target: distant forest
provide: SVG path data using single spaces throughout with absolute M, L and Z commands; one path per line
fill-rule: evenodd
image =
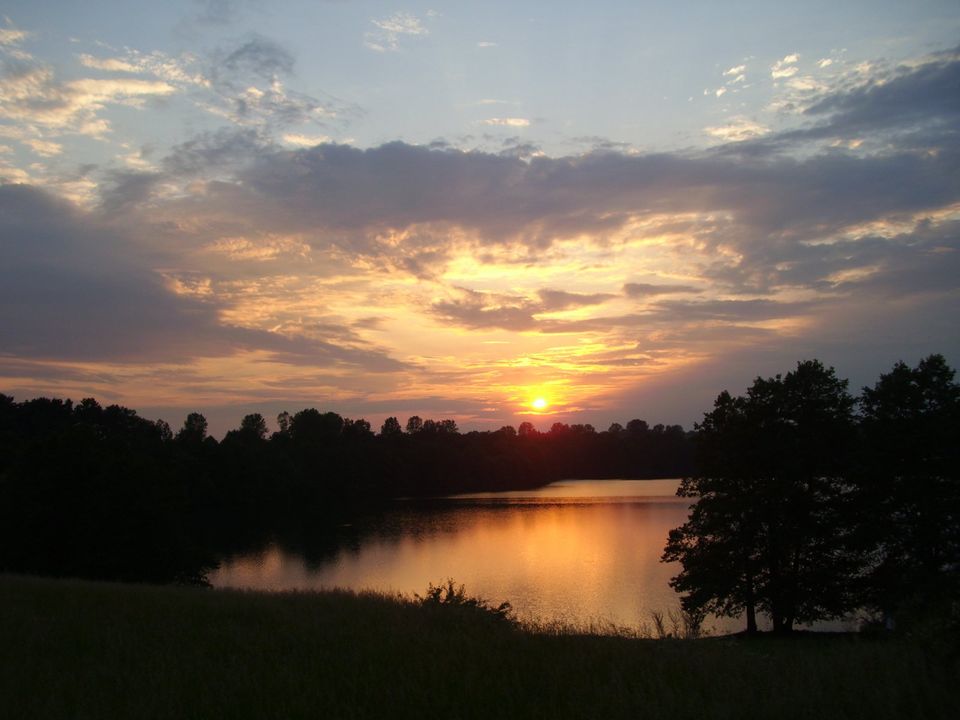
M 533 488 L 562 478 L 633 478 L 680 477 L 693 471 L 693 437 L 679 426 L 650 425 L 639 419 L 598 432 L 589 425 L 555 423 L 548 432 L 538 432 L 530 422 L 486 432 L 459 432 L 455 421 L 409 418 L 404 426 L 393 416 L 375 433 L 368 422 L 313 409 L 278 415 L 276 432 L 269 434 L 264 416 L 250 413 L 219 442 L 208 434 L 205 416 L 192 412 L 175 433 L 166 422 L 146 420 L 130 409 L 116 405 L 103 407 L 92 398 L 79 401 L 40 398 L 21 402 L 0 394 L 0 571 L 151 581 L 200 581 L 220 549 L 267 536 L 318 531 L 402 497 L 427 497 L 469 492 Z

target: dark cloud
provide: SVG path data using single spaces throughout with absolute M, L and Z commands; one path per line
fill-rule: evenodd
M 605 293 L 583 294 L 551 289 L 543 289 L 538 292 L 540 299 L 540 312 L 555 311 L 578 307 L 597 305 L 617 296 Z
M 230 23 L 236 19 L 240 12 L 240 2 L 237 0 L 193 0 L 200 8 L 195 18 L 195 22 L 212 25 L 225 25 Z
M 922 63 L 899 66 L 890 70 L 875 70 L 865 79 L 861 76 L 814 96 L 802 110 L 803 116 L 812 122 L 806 126 L 752 140 L 721 146 L 716 153 L 743 156 L 760 156 L 772 152 L 781 152 L 813 142 L 855 141 L 874 151 L 895 146 L 901 151 L 908 149 L 927 150 L 949 144 L 955 148 L 960 127 L 960 47 L 953 50 L 935 54 Z
M 378 350 L 303 337 L 295 337 L 223 324 L 217 301 L 177 295 L 164 286 L 162 278 L 137 260 L 131 242 L 118 230 L 41 191 L 29 187 L 0 185 L 0 353 L 27 359 L 108 360 L 130 362 L 181 362 L 195 357 L 227 355 L 242 350 L 264 350 L 281 361 L 298 364 L 342 364 L 374 371 L 392 371 L 405 366 Z M 332 336 L 329 328 L 318 330 Z
M 255 34 L 240 41 L 217 48 L 209 57 L 203 74 L 209 81 L 209 88 L 224 108 L 220 111 L 239 125 L 259 127 L 264 133 L 295 125 L 311 125 L 322 128 L 334 125 L 344 125 L 362 113 L 358 107 L 328 95 L 312 95 L 287 89 L 283 82 L 294 73 L 295 58 L 284 46 L 268 38 Z
M 545 319 L 535 323 L 536 330 L 547 333 L 607 333 L 629 328 L 661 333 L 665 330 L 673 333 L 681 329 L 688 330 L 695 327 L 698 332 L 706 327 L 722 324 L 727 329 L 718 331 L 725 337 L 732 337 L 753 323 L 795 317 L 812 311 L 819 306 L 819 302 L 784 302 L 762 299 L 747 300 L 721 300 L 688 302 L 678 301 L 663 301 L 655 303 L 641 312 L 574 320 Z
M 663 301 L 656 303 L 650 316 L 655 319 L 681 323 L 687 323 L 692 321 L 719 320 L 731 322 L 755 322 L 795 317 L 807 312 L 817 305 L 813 302 L 782 302 L 762 299 L 750 300 L 719 300 L 690 302 L 674 301 Z
M 366 150 L 328 144 L 307 150 L 265 152 L 238 176 L 239 183 L 218 188 L 214 203 L 248 210 L 249 221 L 298 230 L 324 228 L 368 252 L 370 235 L 420 226 L 420 237 L 430 241 L 429 225 L 440 234 L 451 225 L 474 231 L 481 243 L 515 242 L 542 248 L 559 239 L 588 234 L 601 239 L 622 228 L 629 219 L 657 213 L 723 213 L 733 225 L 725 235 L 720 221 L 687 220 L 687 229 L 711 244 L 723 242 L 742 247 L 759 242 L 793 242 L 823 238 L 855 224 L 937 208 L 960 200 L 960 176 L 954 171 L 960 158 L 948 148 L 937 154 L 904 154 L 864 157 L 835 153 L 799 160 L 784 157 L 756 159 L 671 155 L 623 156 L 609 153 L 578 158 L 534 158 L 528 162 L 483 153 L 433 150 L 397 143 Z
M 650 297 L 668 294 L 693 293 L 701 292 L 698 288 L 692 286 L 679 284 L 656 284 L 631 282 L 623 285 L 623 293 L 629 297 Z
M 294 65 L 294 58 L 283 46 L 267 38 L 255 34 L 233 48 L 223 52 L 220 67 L 232 74 L 241 77 L 252 76 L 271 81 L 278 76 L 292 74 Z
M 451 227 L 463 230 L 480 245 L 513 244 L 534 256 L 555 241 L 588 235 L 601 243 L 638 218 L 660 218 L 661 232 L 694 239 L 706 254 L 721 247 L 741 255 L 739 263 L 722 262 L 706 272 L 736 292 L 756 293 L 773 291 L 782 274 L 774 268 L 793 257 L 804 244 L 831 242 L 867 223 L 931 213 L 960 201 L 960 145 L 957 141 L 960 63 L 955 53 L 938 56 L 928 63 L 894 70 L 883 81 L 849 86 L 817 98 L 807 111 L 810 119 L 825 118 L 818 125 L 757 141 L 733 143 L 711 151 L 644 154 L 598 150 L 582 156 L 554 158 L 513 153 L 461 151 L 441 142 L 422 147 L 396 142 L 367 149 L 328 144 L 291 152 L 271 145 L 255 132 L 206 135 L 180 146 L 163 165 L 171 175 L 226 167 L 234 171 L 233 182 L 214 185 L 202 200 L 170 205 L 177 215 L 225 213 L 254 230 L 309 233 L 317 245 L 335 245 L 353 254 L 386 257 L 417 277 L 433 277 L 448 256 Z M 909 143 L 880 145 L 871 153 L 808 149 L 794 156 L 785 152 L 805 139 L 844 137 L 861 132 L 877 134 L 882 130 L 911 138 Z M 234 49 L 224 57 L 236 55 L 271 72 L 286 68 L 283 54 L 257 44 Z M 403 243 L 381 241 L 383 234 L 406 232 Z M 632 293 L 642 295 L 646 289 L 638 283 Z
M 522 297 L 479 292 L 460 288 L 461 298 L 436 302 L 431 307 L 432 312 L 449 323 L 475 329 L 504 329 L 514 331 L 541 329 L 552 322 L 542 321 L 535 317 L 540 314 L 600 304 L 617 296 L 604 293 L 586 294 L 547 289 L 538 290 L 538 300 Z
M 193 177 L 207 174 L 211 171 L 234 170 L 248 163 L 261 152 L 271 148 L 272 142 L 255 128 L 222 128 L 215 131 L 202 133 L 183 143 L 174 146 L 162 162 L 165 173 L 173 178 Z
M 850 89 L 828 94 L 818 99 L 805 109 L 804 114 L 810 117 L 828 117 L 827 123 L 811 132 L 818 132 L 828 135 L 850 137 L 892 128 L 903 129 L 918 125 L 956 121 L 960 116 L 960 47 L 958 49 L 935 57 L 933 61 L 919 65 L 898 68 L 888 77 L 882 77 Z
M 149 200 L 157 184 L 164 178 L 162 174 L 154 172 L 122 171 L 110 171 L 105 177 L 101 187 L 101 209 L 108 214 L 119 213 L 136 207 Z
M 534 329 L 537 324 L 533 316 L 534 310 L 531 303 L 521 298 L 510 298 L 472 291 L 464 290 L 462 298 L 432 303 L 431 309 L 434 314 L 449 323 L 473 329 L 504 329 L 512 331 L 521 331 Z

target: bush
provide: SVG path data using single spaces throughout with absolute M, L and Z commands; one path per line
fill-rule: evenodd
M 487 600 L 479 597 L 467 595 L 463 584 L 457 585 L 453 579 L 449 579 L 444 583 L 436 585 L 430 583 L 424 596 L 415 593 L 416 602 L 422 607 L 442 609 L 446 611 L 472 613 L 486 616 L 497 622 L 515 626 L 517 622 L 513 615 L 511 603 L 507 602 L 494 606 Z

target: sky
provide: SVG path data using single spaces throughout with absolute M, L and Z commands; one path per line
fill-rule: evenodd
M 189 411 L 204 412 L 215 435 L 237 426 L 242 415 L 315 407 L 380 424 L 386 416 L 455 419 L 462 431 L 529 422 L 546 431 L 553 422 L 591 423 L 599 429 L 634 418 L 692 428 L 724 388 L 741 394 L 754 378 L 789 371 L 800 360 L 819 358 L 859 391 L 900 360 L 912 364 L 934 352 L 960 363 L 960 5 L 946 2 L 413 2 L 209 0 L 155 3 L 6 1 L 0 9 L 0 391 L 21 400 L 44 395 L 122 404 L 177 427 Z

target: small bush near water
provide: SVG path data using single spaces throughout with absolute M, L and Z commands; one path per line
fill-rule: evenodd
M 960 703 L 958 668 L 941 652 L 909 638 L 851 636 L 715 637 L 697 640 L 664 640 L 533 631 L 510 620 L 505 613 L 469 596 L 451 582 L 430 589 L 419 599 L 347 591 L 262 593 L 70 581 L 0 576 L 0 714 L 4 718 L 522 718 L 818 718 L 953 718 Z

